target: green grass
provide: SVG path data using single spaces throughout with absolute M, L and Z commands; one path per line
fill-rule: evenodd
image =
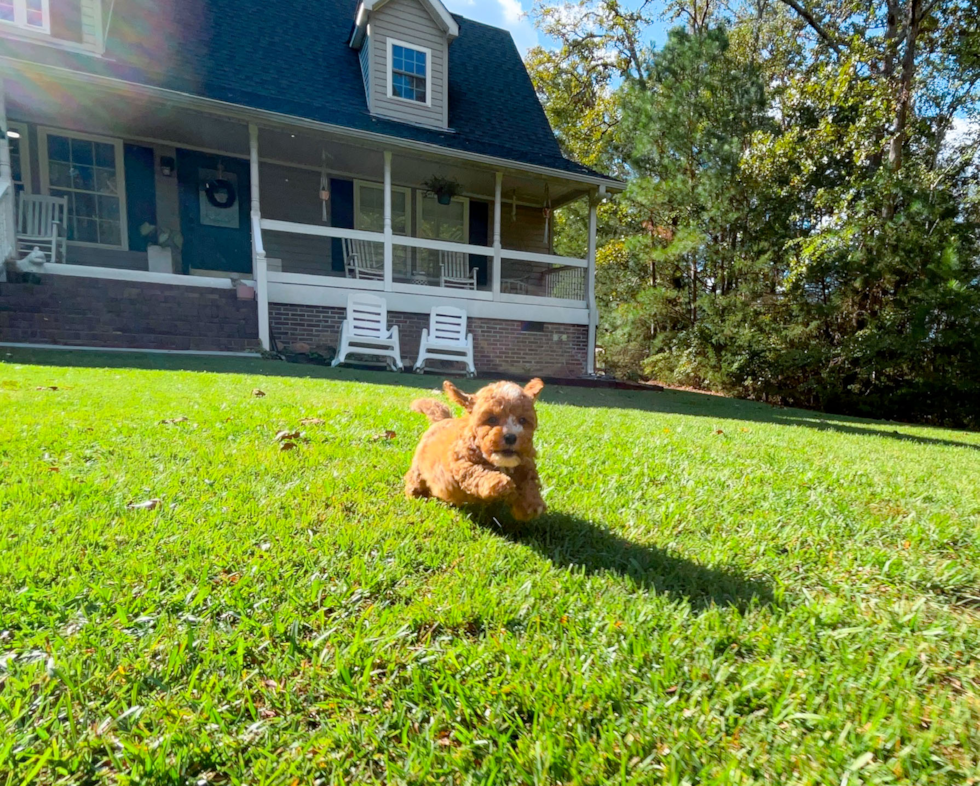
M 407 405 L 439 378 L 319 370 L 266 362 L 81 354 L 0 352 L 0 740 L 0 783 L 229 783 L 716 784 L 965 784 L 980 776 L 980 435 L 834 417 L 691 394 L 549 388 L 542 399 L 539 449 L 550 515 L 521 532 L 477 522 L 438 503 L 405 500 L 400 483 L 424 423 Z M 276 432 L 299 428 L 305 433 L 294 451 L 280 451 Z M 153 511 L 126 508 L 151 498 L 163 503 Z

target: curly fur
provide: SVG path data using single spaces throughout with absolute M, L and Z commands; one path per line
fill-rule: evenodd
M 523 388 L 509 381 L 492 384 L 473 395 L 467 395 L 447 381 L 443 387 L 450 400 L 462 407 L 467 412 L 461 418 L 453 418 L 447 405 L 431 399 L 422 399 L 412 403 L 412 409 L 426 415 L 432 424 L 420 441 L 412 466 L 405 478 L 406 495 L 414 498 L 435 497 L 455 506 L 502 502 L 508 505 L 514 518 L 519 521 L 528 521 L 544 513 L 547 507 L 542 499 L 533 440 L 537 420 L 534 404 L 545 384 L 537 378 Z

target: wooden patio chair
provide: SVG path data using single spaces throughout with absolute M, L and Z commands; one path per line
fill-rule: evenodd
M 375 296 L 364 294 L 353 294 L 348 297 L 347 317 L 342 324 L 337 354 L 332 365 L 337 366 L 347 361 L 348 355 L 362 355 L 383 358 L 389 366 L 400 372 L 404 368 L 401 359 L 399 333 L 398 326 L 388 327 L 386 300 Z
M 475 268 L 470 270 L 468 255 L 460 252 L 451 252 L 441 251 L 439 255 L 441 272 L 440 279 L 440 287 L 448 288 L 477 290 L 477 276 L 478 272 Z
M 17 219 L 16 242 L 16 253 L 18 257 L 26 257 L 38 249 L 45 257 L 45 262 L 62 263 L 66 262 L 67 222 L 67 200 L 63 197 L 29 195 L 25 193 L 20 195 Z
M 384 281 L 384 266 L 383 247 L 379 244 L 371 241 L 347 239 L 343 239 L 346 276 L 353 279 L 380 281 Z
M 464 363 L 469 377 L 476 377 L 474 361 L 474 346 L 472 334 L 467 334 L 467 313 L 461 309 L 445 306 L 438 306 L 431 310 L 429 328 L 423 329 L 418 359 L 414 367 L 416 373 L 424 373 L 426 360 L 437 360 Z

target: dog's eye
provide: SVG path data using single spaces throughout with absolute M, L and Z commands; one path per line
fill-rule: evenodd
M 528 424 L 528 422 L 527 418 L 522 417 L 521 419 L 520 417 L 519 424 L 523 426 L 524 426 Z
M 497 417 L 495 416 L 491 416 L 486 421 L 487 425 L 494 426 L 498 425 L 499 421 Z

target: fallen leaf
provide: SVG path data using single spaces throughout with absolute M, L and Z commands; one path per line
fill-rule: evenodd
M 560 620 L 560 624 L 564 625 L 568 623 L 568 615 L 563 615 Z
M 160 506 L 163 502 L 159 499 L 155 498 L 139 503 L 130 503 L 126 508 L 133 510 L 153 510 Z
M 675 685 L 669 688 L 664 691 L 668 694 L 673 694 L 677 692 L 679 687 Z
M 259 389 L 254 389 L 252 392 L 252 396 L 258 398 L 265 397 L 266 393 Z
M 182 416 L 175 418 L 162 420 L 160 424 L 165 424 L 169 425 L 186 422 L 189 420 L 186 416 Z
M 301 425 L 308 426 L 316 426 L 325 424 L 324 420 L 320 418 L 305 418 L 300 420 Z
M 300 432 L 292 431 L 284 431 L 277 432 L 277 434 L 275 438 L 277 442 L 282 442 L 290 440 L 295 440 L 299 439 L 301 435 Z
M 715 431 L 716 436 L 717 435 L 724 435 L 725 432 L 723 430 L 719 429 Z
M 292 442 L 283 442 L 280 446 L 280 451 L 290 451 L 296 449 L 296 444 Z
M 39 386 L 35 389 L 38 391 L 57 391 L 59 387 L 53 386 Z
M 49 466 L 48 469 L 49 472 L 53 472 L 57 473 L 60 472 L 60 468 L 56 466 Z
M 382 441 L 380 440 L 390 441 L 395 439 L 397 435 L 395 431 L 387 430 L 385 432 L 376 435 L 372 437 L 372 441 Z

